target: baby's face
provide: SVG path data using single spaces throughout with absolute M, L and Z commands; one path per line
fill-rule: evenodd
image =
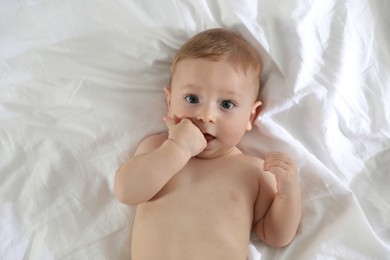
M 186 59 L 179 62 L 173 75 L 170 88 L 166 90 L 168 105 L 168 114 L 172 117 L 175 115 L 181 118 L 189 118 L 203 133 L 208 143 L 206 149 L 198 156 L 204 158 L 209 158 L 218 156 L 229 151 L 239 143 L 245 132 L 252 128 L 252 123 L 256 116 L 262 102 L 256 101 L 257 93 L 255 70 L 250 67 L 246 73 L 236 69 L 229 63 L 225 61 L 214 61 L 203 59 Z

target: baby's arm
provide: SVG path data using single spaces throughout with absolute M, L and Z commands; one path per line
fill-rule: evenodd
M 254 229 L 257 234 L 263 241 L 272 246 L 279 247 L 285 246 L 290 243 L 296 233 L 301 217 L 301 196 L 299 184 L 299 176 L 295 164 L 287 155 L 279 153 L 271 153 L 266 158 L 264 165 L 264 170 L 272 173 L 276 179 L 276 195 L 272 187 L 272 183 L 266 178 L 263 179 L 259 195 L 264 197 L 261 202 L 270 205 L 265 214 L 256 221 Z
M 144 140 L 137 149 L 135 155 L 123 164 L 121 168 L 117 171 L 115 178 L 114 191 L 118 200 L 126 204 L 132 205 L 136 205 L 147 201 L 154 197 L 168 182 L 171 178 L 183 168 L 190 158 L 203 151 L 207 144 L 201 131 L 188 119 L 173 119 L 169 117 L 165 117 L 164 119 L 168 127 L 169 133 L 168 139 L 161 135 L 152 136 Z

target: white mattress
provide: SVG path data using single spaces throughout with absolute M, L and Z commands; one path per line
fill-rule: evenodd
M 299 164 L 303 199 L 303 215 L 298 234 L 289 246 L 279 249 L 268 247 L 252 236 L 249 259 L 390 259 L 390 28 L 390 1 L 370 0 L 321 1 L 241 0 L 220 1 L 210 0 L 197 1 L 183 0 L 150 1 L 98 0 L 1 0 L 0 8 L 0 259 L 130 259 L 130 237 L 134 209 L 116 202 L 113 193 L 113 180 L 116 170 L 134 151 L 137 145 L 145 136 L 166 130 L 162 119 L 166 109 L 163 89 L 168 83 L 170 62 L 176 50 L 192 35 L 207 28 L 224 27 L 240 33 L 258 49 L 265 64 L 262 97 L 265 105 L 253 131 L 246 136 L 240 146 L 246 152 L 261 157 L 273 150 L 288 152 Z

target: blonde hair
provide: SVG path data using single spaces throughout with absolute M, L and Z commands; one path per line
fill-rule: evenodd
M 191 38 L 179 49 L 174 58 L 171 67 L 171 75 L 173 75 L 179 62 L 185 59 L 192 59 L 201 58 L 218 61 L 227 61 L 233 65 L 236 69 L 241 70 L 245 73 L 251 67 L 257 71 L 256 76 L 256 81 L 260 82 L 260 75 L 262 68 L 261 60 L 257 52 L 249 43 L 236 33 L 222 28 L 214 28 L 199 33 Z

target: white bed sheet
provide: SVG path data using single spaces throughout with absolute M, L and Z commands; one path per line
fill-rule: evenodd
M 266 246 L 253 236 L 248 259 L 390 259 L 390 72 L 390 2 L 378 0 L 291 0 L 167 1 L 81 0 L 0 0 L 0 259 L 129 259 L 133 209 L 117 202 L 113 194 L 113 179 L 116 170 L 145 136 L 164 130 L 162 119 L 166 107 L 162 88 L 168 84 L 170 59 L 183 42 L 197 32 L 214 27 L 230 28 L 242 34 L 260 51 L 264 62 L 262 98 L 265 105 L 254 130 L 245 137 L 240 147 L 251 155 L 262 156 L 273 150 L 288 152 L 297 162 L 300 170 L 303 199 L 303 217 L 297 236 L 287 248 L 276 249 Z

